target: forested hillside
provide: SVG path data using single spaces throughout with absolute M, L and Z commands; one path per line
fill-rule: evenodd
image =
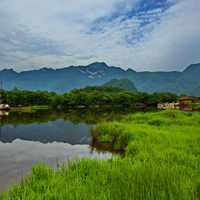
M 125 78 L 121 79 L 113 79 L 110 81 L 104 84 L 104 86 L 111 86 L 120 88 L 128 91 L 133 91 L 131 92 L 137 91 L 136 87 L 135 86 L 132 81 L 131 82 L 128 78 Z

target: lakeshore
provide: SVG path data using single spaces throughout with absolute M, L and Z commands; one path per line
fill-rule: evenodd
M 199 146 L 198 142 L 200 138 L 200 112 L 187 112 L 175 110 L 166 110 L 166 111 L 146 113 L 131 114 L 124 117 L 120 121 L 105 122 L 98 125 L 92 130 L 92 135 L 93 139 L 99 142 L 111 142 L 116 150 L 121 149 L 125 149 L 125 157 L 117 157 L 106 160 L 99 160 L 83 159 L 76 161 L 72 161 L 65 165 L 58 165 L 56 171 L 46 165 L 35 165 L 27 178 L 22 179 L 19 185 L 11 186 L 7 192 L 2 194 L 1 199 L 45 199 L 82 199 L 119 199 L 123 198 L 128 199 L 172 199 L 176 198 L 181 199 L 198 199 L 199 167 L 200 160 L 199 155 Z

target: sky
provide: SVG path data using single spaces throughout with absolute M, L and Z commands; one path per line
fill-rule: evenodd
M 131 68 L 137 71 L 182 71 L 190 64 L 200 62 L 200 0 L 27 0 L 0 0 L 0 70 L 4 68 L 12 68 L 17 71 L 36 69 L 44 67 L 61 68 L 73 65 L 86 65 L 93 62 L 106 62 L 108 65 L 121 67 L 125 69 Z

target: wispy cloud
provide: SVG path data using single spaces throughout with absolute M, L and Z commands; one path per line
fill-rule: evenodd
M 36 68 L 43 66 L 58 67 L 86 64 L 96 61 L 102 61 L 106 62 L 110 65 L 116 65 L 126 68 L 131 67 L 139 71 L 144 70 L 181 70 L 189 64 L 196 62 L 200 62 L 200 27 L 197 19 L 200 19 L 200 1 L 196 0 L 132 0 L 85 0 L 81 1 L 77 0 L 61 0 L 57 1 L 53 0 L 21 0 L 17 1 L 13 0 L 1 0 L 0 9 L 0 68 L 9 67 L 13 67 L 17 70 L 22 70 Z

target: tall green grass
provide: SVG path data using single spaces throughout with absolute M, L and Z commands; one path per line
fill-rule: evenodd
M 21 184 L 10 187 L 6 193 L 2 194 L 1 199 L 153 199 L 181 199 L 190 200 L 200 199 L 200 172 L 199 168 L 200 162 L 200 113 L 196 112 L 184 112 L 173 110 L 168 111 L 140 114 L 129 115 L 120 121 L 109 122 L 98 125 L 92 132 L 94 139 L 100 142 L 112 142 L 115 150 L 125 148 L 125 158 L 115 157 L 108 160 L 97 160 L 83 159 L 79 161 L 72 161 L 67 165 L 58 166 L 56 170 L 44 165 L 35 165 L 30 175 L 21 180 Z

